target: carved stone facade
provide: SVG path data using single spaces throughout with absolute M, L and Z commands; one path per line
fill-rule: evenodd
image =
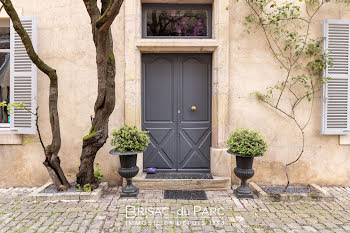
M 261 31 L 251 36 L 246 33 L 243 24 L 244 18 L 250 11 L 243 1 L 238 2 L 231 0 L 174 0 L 170 1 L 156 0 L 148 0 L 143 2 L 162 3 L 213 3 L 212 39 L 141 39 L 142 4 L 141 0 L 125 0 L 121 11 L 112 27 L 117 68 L 116 85 L 117 100 L 115 110 L 111 117 L 109 129 L 119 128 L 125 123 L 141 127 L 141 84 L 142 76 L 141 53 L 212 53 L 212 127 L 211 172 L 214 176 L 232 178 L 232 182 L 239 183 L 233 173 L 236 160 L 226 153 L 226 141 L 230 131 L 242 127 L 258 129 L 265 136 L 270 146 L 264 157 L 256 159 L 254 166 L 256 173 L 253 179 L 256 183 L 282 184 L 286 181 L 284 173 L 284 164 L 293 160 L 300 149 L 300 140 L 297 129 L 286 119 L 256 100 L 250 93 L 256 90 L 264 90 L 282 77 L 281 70 L 270 53 Z M 77 171 L 83 138 L 88 132 L 97 89 L 95 55 L 89 19 L 82 1 L 72 1 L 68 0 L 50 1 L 33 0 L 30 5 L 26 0 L 13 0 L 15 6 L 25 15 L 36 15 L 38 19 L 38 52 L 50 65 L 56 69 L 59 76 L 59 110 L 62 129 L 62 147 L 60 155 L 65 172 L 74 178 Z M 316 183 L 322 185 L 350 185 L 350 172 L 349 137 L 327 136 L 320 135 L 321 101 L 318 97 L 312 117 L 312 121 L 306 131 L 306 143 L 305 152 L 301 160 L 290 168 L 290 176 L 293 183 Z M 37 136 L 16 136 L 0 133 L 0 174 L 7 179 L 0 179 L 0 186 L 37 186 L 46 182 L 49 178 L 43 164 L 44 157 Z M 48 78 L 40 72 L 38 78 L 38 101 L 41 130 L 45 141 L 49 141 L 48 100 Z M 121 184 L 121 179 L 118 173 L 119 163 L 118 159 L 109 155 L 109 141 L 98 153 L 96 161 L 100 163 L 103 175 L 110 184 Z M 339 4 L 328 4 L 318 14 L 311 31 L 315 37 L 322 37 L 322 22 L 323 18 L 350 19 L 350 10 Z M 9 145 L 23 141 L 28 137 L 34 138 L 34 142 L 26 145 Z M 142 168 L 142 155 L 138 155 L 138 166 Z

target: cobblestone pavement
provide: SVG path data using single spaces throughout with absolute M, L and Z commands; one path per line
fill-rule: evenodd
M 336 187 L 326 188 L 328 192 L 336 197 L 334 201 L 322 201 L 274 202 L 263 202 L 259 199 L 249 200 L 239 200 L 232 195 L 233 191 L 207 191 L 208 201 L 164 200 L 162 191 L 141 191 L 138 199 L 119 199 L 120 188 L 110 188 L 99 201 L 36 202 L 32 201 L 26 201 L 26 196 L 35 188 L 20 188 L 0 189 L 0 232 L 350 232 L 350 188 Z

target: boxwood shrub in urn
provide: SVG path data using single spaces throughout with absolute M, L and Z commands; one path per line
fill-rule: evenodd
M 138 175 L 139 169 L 136 165 L 137 159 L 137 154 L 142 153 L 147 147 L 149 143 L 149 138 L 147 134 L 148 132 L 137 129 L 135 126 L 130 126 L 126 125 L 117 130 L 113 130 L 111 144 L 113 148 L 110 152 L 110 154 L 115 155 L 119 155 L 120 159 L 121 166 L 118 171 L 121 177 L 126 178 L 127 184 L 122 190 L 121 197 L 137 197 L 139 189 L 132 184 L 132 178 Z
M 246 129 L 240 129 L 231 133 L 227 142 L 229 148 L 227 152 L 236 156 L 236 168 L 233 170 L 236 176 L 241 179 L 241 184 L 235 191 L 236 196 L 239 198 L 253 198 L 253 195 L 247 185 L 246 181 L 254 176 L 254 169 L 252 168 L 253 164 L 254 157 L 264 156 L 263 155 L 267 150 L 268 145 L 262 135 L 257 131 Z

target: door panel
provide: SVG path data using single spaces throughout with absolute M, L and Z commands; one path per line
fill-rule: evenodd
M 209 90 L 208 82 L 209 84 L 208 64 L 202 63 L 202 61 L 198 59 L 198 54 L 197 57 L 190 57 L 187 59 L 182 59 L 181 64 L 182 68 L 181 85 L 182 98 L 183 116 L 182 121 L 209 121 L 208 116 L 209 100 L 208 96 Z M 191 108 L 192 106 L 196 107 L 196 111 L 192 111 Z
M 173 68 L 174 64 L 172 56 L 165 55 L 153 55 L 143 56 L 143 122 L 142 129 L 149 131 L 150 139 L 150 145 L 144 153 L 144 168 L 156 166 L 159 169 L 176 170 L 176 145 L 174 141 L 176 142 L 176 121 L 174 113 L 175 109 L 174 90 L 174 81 Z
M 210 171 L 211 122 L 211 54 L 144 54 L 142 57 L 143 72 L 142 105 L 142 126 L 144 130 L 148 130 L 151 142 L 150 145 L 144 153 L 144 168 L 151 167 L 155 167 L 159 170 L 168 171 Z M 196 109 L 191 109 L 194 105 Z
M 145 87 L 147 91 L 147 95 L 145 97 L 145 107 L 146 111 L 145 120 L 148 121 L 164 121 L 173 122 L 173 113 L 172 108 L 174 100 L 173 99 L 173 85 L 172 64 L 171 60 L 160 57 L 152 61 L 153 62 L 145 65 L 145 75 L 147 78 L 147 82 L 145 83 Z
M 210 168 L 210 157 L 211 135 L 211 78 L 211 56 L 208 54 L 187 54 L 179 57 L 180 69 L 181 74 L 179 80 L 181 88 L 179 88 L 180 93 L 178 97 L 181 104 L 182 112 L 179 120 L 178 129 L 180 137 L 187 141 L 192 149 L 185 155 L 182 155 L 182 159 L 179 163 L 178 170 L 205 170 Z M 195 110 L 191 108 L 195 106 Z

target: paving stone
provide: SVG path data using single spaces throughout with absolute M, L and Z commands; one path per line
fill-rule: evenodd
M 226 191 L 207 191 L 208 200 L 204 201 L 178 200 L 163 200 L 163 191 L 152 190 L 154 191 L 141 190 L 138 199 L 120 199 L 120 187 L 112 187 L 98 200 L 90 201 L 86 200 L 74 201 L 33 201 L 28 199 L 28 194 L 34 189 L 22 188 L 0 189 L 0 232 L 109 232 L 252 232 L 350 232 L 350 187 L 324 187 L 328 192 L 335 197 L 333 201 L 322 200 L 322 201 L 273 202 L 256 199 L 252 200 L 239 200 L 233 194 L 232 190 Z M 194 208 L 206 208 L 221 209 L 222 215 L 215 211 L 213 215 L 199 213 L 193 214 Z M 135 212 L 134 218 L 127 218 L 126 211 L 127 206 L 134 208 L 143 208 L 142 212 Z M 166 213 L 154 213 L 158 209 L 167 209 Z M 179 214 L 178 209 L 184 209 L 189 212 Z M 132 224 L 125 224 L 129 220 Z
M 310 226 L 304 226 L 302 227 L 305 231 L 310 232 L 316 232 L 318 231 L 314 228 Z

